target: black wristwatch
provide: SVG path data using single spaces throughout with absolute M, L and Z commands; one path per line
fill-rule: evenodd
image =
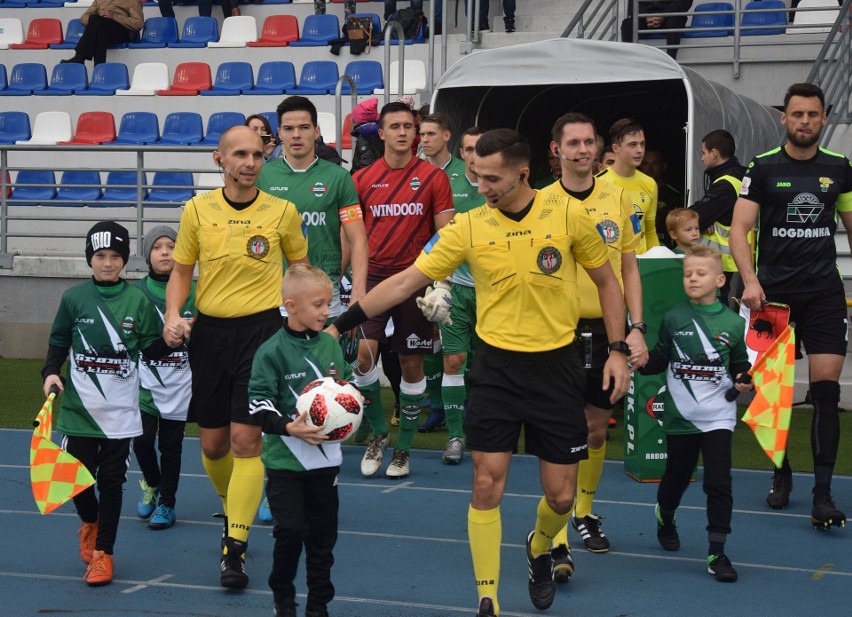
M 630 349 L 626 342 L 622 341 L 618 341 L 609 343 L 608 347 L 609 353 L 614 351 L 622 353 L 626 356 L 630 356 Z
M 631 323 L 629 330 L 638 329 L 641 333 L 645 334 L 647 331 L 647 324 L 644 322 L 640 321 Z

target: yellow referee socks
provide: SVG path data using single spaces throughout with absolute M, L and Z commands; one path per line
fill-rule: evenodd
M 223 458 L 212 460 L 202 453 L 202 460 L 203 466 L 217 494 L 222 501 L 223 507 L 223 512 L 227 517 L 227 501 L 228 489 L 232 473 L 234 461 L 230 450 Z
M 537 509 L 537 515 L 535 529 L 531 543 L 531 551 L 533 557 L 537 557 L 550 550 L 551 543 L 557 535 L 566 525 L 570 517 L 570 511 L 562 515 L 558 514 L 552 510 L 544 497 L 542 497 L 539 502 Z
M 605 460 L 606 442 L 598 449 L 588 448 L 588 458 L 579 462 L 577 485 L 577 494 L 574 511 L 574 516 L 578 518 L 584 517 L 592 513 L 593 500 L 601 477 Z
M 228 489 L 228 517 L 229 527 L 228 536 L 243 542 L 247 542 L 250 529 L 260 503 L 263 492 L 264 466 L 259 456 L 243 458 L 234 458 L 231 480 Z
M 468 513 L 468 534 L 473 566 L 477 588 L 478 598 L 489 597 L 493 600 L 495 615 L 499 615 L 499 604 L 497 598 L 500 568 L 500 559 L 502 536 L 502 525 L 499 507 L 488 510 L 478 510 L 470 506 Z

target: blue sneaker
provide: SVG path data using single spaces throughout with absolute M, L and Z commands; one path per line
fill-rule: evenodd
M 270 523 L 274 521 L 274 518 L 271 512 L 269 505 L 268 498 L 264 498 L 259 508 L 257 515 L 259 521 L 263 523 Z
M 137 513 L 140 518 L 149 519 L 157 507 L 157 503 L 159 495 L 159 488 L 149 486 L 143 477 L 139 482 L 140 487 L 142 490 L 142 495 L 137 504 Z
M 175 509 L 165 505 L 160 505 L 155 510 L 149 520 L 148 524 L 148 528 L 157 530 L 166 529 L 172 526 L 176 520 Z
M 417 431 L 421 433 L 430 433 L 440 429 L 445 426 L 445 414 L 443 409 L 435 409 L 433 408 L 429 414 L 425 422 L 417 426 Z

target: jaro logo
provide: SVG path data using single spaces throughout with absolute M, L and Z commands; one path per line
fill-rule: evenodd
M 327 188 L 321 182 L 317 182 L 312 187 L 311 191 L 316 198 L 320 198 L 327 192 Z
M 800 193 L 788 204 L 786 222 L 789 223 L 802 224 L 816 222 L 824 208 L 824 204 L 820 202 L 816 196 L 810 193 Z
M 269 254 L 270 248 L 268 239 L 261 235 L 254 235 L 247 242 L 247 256 L 260 260 L 265 258 Z
M 421 183 L 418 177 L 413 177 L 410 181 L 410 185 L 413 191 L 414 190 L 415 191 L 419 189 L 421 185 Z
M 792 187 L 792 183 L 788 181 L 778 181 L 776 184 L 776 188 L 788 188 Z
M 820 177 L 819 182 L 820 188 L 822 192 L 827 192 L 831 184 L 835 183 L 831 178 L 825 177 Z
M 617 242 L 620 236 L 619 226 L 613 221 L 606 218 L 595 226 L 602 237 L 605 243 L 610 244 Z

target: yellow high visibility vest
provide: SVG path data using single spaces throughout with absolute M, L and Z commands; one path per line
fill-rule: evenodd
M 737 272 L 738 270 L 730 250 L 729 242 L 730 232 L 730 226 L 724 225 L 717 221 L 713 225 L 713 231 L 710 233 L 703 233 L 700 242 L 720 252 L 723 264 L 723 270 L 726 272 Z M 713 182 L 728 181 L 733 187 L 737 195 L 739 195 L 742 180 L 730 175 L 722 175 Z M 748 236 L 749 245 L 752 241 L 751 231 Z

